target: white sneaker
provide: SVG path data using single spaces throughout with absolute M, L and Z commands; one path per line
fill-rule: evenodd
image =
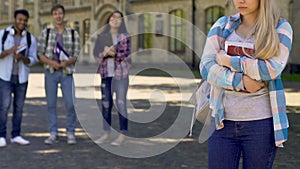
M 58 137 L 57 135 L 51 134 L 50 135 L 44 142 L 45 144 L 50 145 L 55 144 L 53 143 L 58 143 L 59 142 Z
M 30 144 L 30 141 L 26 140 L 20 136 L 15 136 L 17 137 L 11 138 L 10 142 L 11 140 L 11 143 L 17 143 L 21 145 L 26 145 Z
M 67 136 L 67 144 L 72 145 L 76 144 L 77 143 L 76 140 L 75 135 L 73 134 L 68 133 Z
M 6 144 L 6 139 L 4 137 L 0 137 L 0 147 L 6 147 L 7 143 Z
M 123 143 L 125 139 L 125 135 L 124 134 L 120 134 L 117 139 L 112 142 L 111 145 L 114 146 L 119 146 Z
M 100 137 L 100 138 L 95 141 L 95 143 L 100 144 L 102 144 L 108 141 L 109 141 L 110 137 L 110 135 L 108 134 L 104 134 L 104 135 Z

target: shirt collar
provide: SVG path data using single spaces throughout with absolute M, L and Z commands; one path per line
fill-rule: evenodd
M 241 14 L 240 13 L 236 13 L 236 14 L 230 16 L 230 21 L 234 21 L 233 22 L 237 21 L 241 21 Z
M 64 32 L 66 32 L 70 31 L 70 28 L 66 26 L 64 28 Z M 57 28 L 54 26 L 50 29 L 54 30 L 54 32 L 58 32 Z

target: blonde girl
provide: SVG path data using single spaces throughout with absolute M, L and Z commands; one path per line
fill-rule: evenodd
M 208 153 L 209 169 L 238 169 L 240 157 L 242 157 L 243 164 L 243 168 L 248 169 L 268 169 L 272 168 L 276 153 L 277 147 L 281 147 L 287 139 L 288 120 L 286 113 L 284 89 L 280 76 L 287 63 L 292 43 L 292 29 L 288 21 L 280 17 L 279 12 L 275 6 L 275 0 L 232 0 L 233 3 L 238 13 L 231 16 L 225 16 L 218 19 L 209 32 L 200 65 L 200 71 L 202 76 L 212 87 L 210 93 L 210 106 L 212 110 L 212 116 L 216 129 L 210 137 L 208 141 Z M 225 46 L 231 43 L 240 45 L 245 54 L 232 55 L 228 55 Z M 246 52 L 244 45 L 245 43 L 253 51 L 251 54 Z

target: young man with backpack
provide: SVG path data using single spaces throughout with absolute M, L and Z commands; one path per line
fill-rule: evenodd
M 73 79 L 73 75 L 75 63 L 80 52 L 80 45 L 79 36 L 77 32 L 66 26 L 64 22 L 65 10 L 63 6 L 59 4 L 52 6 L 51 12 L 54 23 L 54 27 L 44 29 L 39 36 L 38 41 L 38 54 L 40 61 L 44 63 L 45 73 L 45 86 L 47 105 L 48 116 L 50 135 L 43 143 L 50 145 L 58 142 L 57 105 L 57 96 L 58 84 L 60 83 L 61 88 L 65 105 L 67 111 L 66 116 L 66 124 L 67 144 L 76 144 L 75 133 L 76 120 L 76 116 L 74 104 L 75 100 L 75 89 Z
M 6 126 L 8 115 L 9 110 L 12 98 L 12 94 L 14 95 L 13 102 L 12 130 L 11 133 L 11 143 L 16 143 L 22 145 L 26 145 L 31 143 L 25 139 L 21 135 L 21 126 L 24 102 L 25 102 L 27 88 L 28 84 L 29 66 L 33 65 L 37 61 L 36 52 L 36 41 L 33 35 L 30 34 L 26 29 L 27 23 L 29 18 L 29 14 L 27 10 L 21 9 L 14 12 L 14 24 L 10 26 L 5 29 L 0 30 L 0 41 L 1 39 L 0 48 L 0 147 L 4 147 L 7 145 L 6 140 Z

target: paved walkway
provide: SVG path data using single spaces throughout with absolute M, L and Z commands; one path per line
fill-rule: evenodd
M 112 147 L 108 144 L 105 144 L 101 147 L 94 143 L 92 139 L 97 139 L 101 131 L 97 131 L 100 123 L 94 122 L 98 112 L 98 108 L 100 93 L 98 86 L 100 81 L 99 76 L 93 74 L 95 68 L 85 69 L 81 67 L 82 72 L 75 74 L 77 105 L 76 109 L 79 120 L 76 130 L 78 144 L 73 146 L 67 145 L 64 130 L 65 125 L 64 106 L 60 97 L 58 101 L 58 112 L 59 123 L 60 141 L 57 145 L 48 146 L 43 144 L 43 140 L 48 136 L 43 74 L 41 73 L 35 73 L 31 74 L 23 120 L 23 135 L 31 141 L 31 145 L 27 146 L 21 146 L 10 144 L 5 148 L 0 149 L 0 169 L 39 169 L 43 168 L 92 169 L 177 169 L 185 168 L 190 169 L 203 169 L 207 168 L 207 152 L 206 143 L 200 145 L 197 140 L 201 129 L 201 123 L 196 123 L 193 136 L 184 138 L 179 141 L 180 135 L 169 139 L 166 135 L 159 137 L 154 137 L 166 131 L 176 124 L 176 119 L 180 118 L 185 119 L 179 122 L 180 126 L 187 126 L 188 124 L 186 120 L 190 118 L 192 107 L 187 102 L 190 95 L 197 80 L 191 79 L 190 76 L 180 76 L 176 78 L 140 75 L 131 77 L 128 99 L 130 100 L 129 113 L 131 120 L 136 122 L 130 122 L 128 135 L 132 138 L 141 138 L 139 139 L 129 139 L 120 147 Z M 285 149 L 279 149 L 274 166 L 275 169 L 297 169 L 300 165 L 300 135 L 300 83 L 285 82 L 288 109 L 291 128 L 290 129 L 289 141 L 285 145 Z M 114 125 L 117 129 L 117 116 L 113 115 Z M 186 118 L 181 116 L 182 110 L 187 113 Z M 146 112 L 161 112 L 147 116 Z M 181 129 L 175 128 L 174 131 L 180 131 L 187 135 Z M 9 120 L 8 126 L 10 131 L 11 124 Z

